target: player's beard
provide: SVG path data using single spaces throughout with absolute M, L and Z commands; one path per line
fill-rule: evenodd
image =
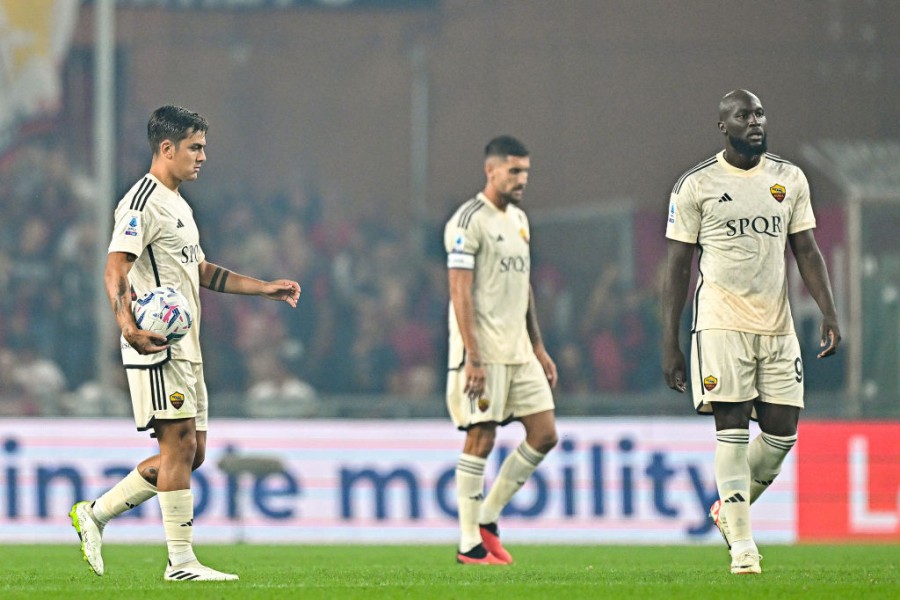
M 522 195 L 515 196 L 512 192 L 502 195 L 508 204 L 519 205 L 522 199 Z
M 729 135 L 728 137 L 730 144 L 735 150 L 735 151 L 744 156 L 759 156 L 767 152 L 767 134 L 763 131 L 761 140 L 754 145 L 746 139 L 736 137 Z

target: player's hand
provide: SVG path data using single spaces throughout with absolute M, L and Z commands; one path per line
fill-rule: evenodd
M 138 329 L 134 329 L 123 332 L 123 336 L 129 345 L 140 354 L 144 355 L 156 353 L 166 350 L 169 346 L 165 337 L 157 333 Z
M 287 302 L 293 309 L 297 306 L 301 292 L 301 287 L 296 281 L 281 279 L 265 283 L 260 295 L 272 300 Z
M 821 325 L 821 338 L 820 347 L 825 348 L 817 356 L 817 358 L 824 358 L 835 354 L 841 341 L 841 337 L 838 325 L 835 319 L 824 319 Z
M 680 393 L 686 392 L 685 359 L 684 354 L 679 350 L 664 351 L 663 362 L 663 369 L 665 382 L 668 387 Z
M 480 361 L 474 361 L 467 358 L 464 369 L 466 378 L 464 391 L 470 399 L 478 399 L 482 397 L 484 391 L 486 376 L 485 370 Z
M 544 350 L 535 348 L 535 353 L 549 383 L 551 388 L 555 388 L 558 381 L 558 371 L 555 363 L 548 353 Z

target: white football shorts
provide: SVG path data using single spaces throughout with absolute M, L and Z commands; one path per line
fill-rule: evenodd
M 698 413 L 712 413 L 711 402 L 742 402 L 756 399 L 768 403 L 804 407 L 803 367 L 797 335 L 762 335 L 730 330 L 702 330 L 692 334 L 691 369 L 691 384 L 695 408 Z
M 181 360 L 170 360 L 161 364 L 146 368 L 127 368 L 126 370 L 132 401 L 135 421 L 138 431 L 145 431 L 152 428 L 154 420 L 165 420 L 189 418 L 195 418 L 196 431 L 208 431 L 208 398 L 203 373 L 202 364 Z
M 474 424 L 493 422 L 503 425 L 519 418 L 555 408 L 551 389 L 544 372 L 536 356 L 532 356 L 528 363 L 516 364 L 486 364 L 484 368 L 486 373 L 485 388 L 481 398 L 472 399 L 464 391 L 466 380 L 464 368 L 455 369 L 448 372 L 447 390 L 447 403 L 450 416 L 457 428 L 465 431 Z

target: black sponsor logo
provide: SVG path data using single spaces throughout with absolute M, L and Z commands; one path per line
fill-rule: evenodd
M 768 217 L 760 216 L 749 218 L 743 218 L 730 220 L 726 222 L 726 226 L 729 237 L 748 235 L 752 233 L 776 237 L 783 233 L 783 221 L 781 216 L 775 215 Z
M 530 269 L 530 265 L 528 257 L 518 256 L 512 256 L 508 257 L 500 258 L 500 267 L 499 271 L 502 273 L 510 272 L 527 273 Z
M 182 264 L 186 264 L 199 262 L 200 247 L 196 244 L 192 245 L 184 246 L 181 252 L 182 258 L 181 260 Z

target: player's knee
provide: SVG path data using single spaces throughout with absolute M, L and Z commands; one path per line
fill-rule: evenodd
M 160 451 L 163 456 L 169 457 L 169 460 L 175 460 L 183 464 L 193 464 L 196 458 L 198 446 L 196 441 L 192 435 L 185 435 L 181 436 L 168 438 L 165 443 L 160 443 Z
M 558 435 L 555 429 L 547 432 L 543 432 L 537 436 L 532 445 L 534 449 L 543 454 L 550 452 L 558 443 Z
M 180 441 L 179 447 L 180 453 L 184 456 L 191 456 L 192 464 L 196 456 L 198 447 L 196 441 L 193 437 L 185 437 Z
M 800 409 L 794 406 L 778 405 L 766 405 L 761 403 L 757 408 L 758 417 L 760 429 L 767 434 L 771 435 L 787 437 L 797 435 L 798 428 Z

